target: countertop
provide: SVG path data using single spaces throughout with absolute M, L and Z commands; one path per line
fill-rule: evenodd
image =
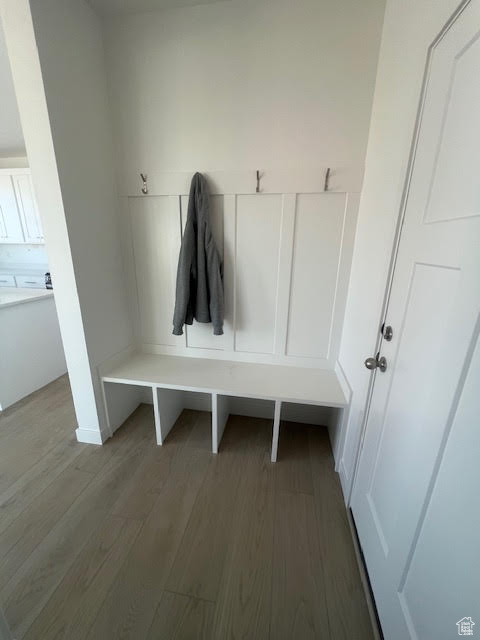
M 0 274 L 7 275 L 27 275 L 44 276 L 45 272 L 49 271 L 48 265 L 35 263 L 29 264 L 24 264 L 10 263 L 0 262 Z M 9 246 L 7 245 L 1 245 L 4 246 Z
M 53 291 L 45 289 L 34 289 L 10 287 L 0 287 L 0 308 L 3 308 L 15 305 L 33 302 L 49 297 L 53 297 Z

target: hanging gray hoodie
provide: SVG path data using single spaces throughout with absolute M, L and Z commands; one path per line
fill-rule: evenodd
M 212 235 L 210 225 L 210 200 L 206 180 L 200 173 L 196 173 L 191 181 L 187 220 L 181 246 L 178 265 L 176 287 L 176 299 L 173 320 L 173 335 L 183 335 L 183 324 L 191 325 L 194 319 L 201 323 L 213 323 L 214 335 L 222 335 L 224 314 L 223 277 L 223 265 Z

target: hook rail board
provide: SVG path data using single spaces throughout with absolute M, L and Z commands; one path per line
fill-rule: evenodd
M 157 444 L 161 445 L 183 409 L 183 393 L 203 393 L 211 396 L 212 426 L 212 452 L 217 454 L 229 413 L 229 397 L 251 398 L 270 401 L 273 426 L 271 461 L 276 462 L 282 404 L 287 403 L 305 404 L 344 409 L 348 404 L 348 392 L 340 376 L 333 370 L 326 370 L 285 366 L 150 354 L 133 352 L 108 364 L 101 372 L 107 416 L 112 415 L 108 406 L 118 398 L 117 385 L 126 385 L 131 388 L 148 387 L 152 389 L 157 440 Z M 125 415 L 116 417 L 115 424 L 108 424 L 110 434 L 124 421 L 136 406 L 125 404 Z
M 211 195 L 250 194 L 309 193 L 320 193 L 325 191 L 325 177 L 329 166 L 328 192 L 347 193 L 357 193 L 361 191 L 364 170 L 364 166 L 340 166 L 333 164 L 305 169 L 270 169 L 266 168 L 238 171 L 210 171 L 197 168 L 208 180 Z M 188 195 L 194 170 L 187 172 L 159 172 L 146 168 L 141 180 L 140 169 L 125 173 L 119 181 L 120 196 L 135 197 L 176 195 Z M 146 184 L 148 178 L 148 189 Z

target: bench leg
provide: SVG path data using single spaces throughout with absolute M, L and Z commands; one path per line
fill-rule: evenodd
M 165 439 L 177 420 L 184 407 L 184 392 L 176 390 L 159 388 L 152 387 L 153 394 L 154 410 L 157 444 L 162 445 Z
M 212 452 L 216 455 L 218 453 L 220 442 L 222 438 L 229 415 L 229 401 L 228 397 L 213 393 L 212 396 Z
M 272 442 L 271 459 L 272 463 L 277 461 L 278 446 L 279 436 L 280 416 L 281 412 L 281 401 L 277 400 L 276 399 L 275 403 L 273 430 Z

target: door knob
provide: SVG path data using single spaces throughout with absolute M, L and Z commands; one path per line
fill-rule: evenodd
M 385 372 L 387 368 L 387 360 L 383 355 L 381 358 L 379 352 L 375 357 L 367 358 L 364 363 L 367 369 L 372 370 L 379 368 L 381 372 Z

